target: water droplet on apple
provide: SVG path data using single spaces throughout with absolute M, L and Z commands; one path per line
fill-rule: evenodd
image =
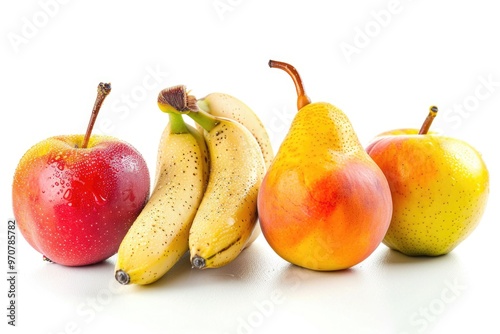
M 94 192 L 93 193 L 94 199 L 96 203 L 96 204 L 101 205 L 105 205 L 107 201 L 107 199 L 103 196 Z
M 132 189 L 129 189 L 122 191 L 122 200 L 124 201 L 128 200 L 132 202 L 136 201 L 135 200 L 135 195 Z
M 72 189 L 67 189 L 64 193 L 63 198 L 67 200 L 71 200 L 72 194 Z M 68 205 L 70 204 L 69 202 Z

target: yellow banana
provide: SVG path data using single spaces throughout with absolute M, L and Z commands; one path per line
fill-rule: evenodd
M 274 153 L 270 139 L 266 129 L 257 114 L 247 105 L 239 99 L 231 95 L 219 92 L 215 92 L 209 94 L 203 98 L 197 100 L 197 104 L 199 108 L 208 113 L 215 116 L 228 118 L 238 121 L 250 131 L 257 141 L 262 152 L 267 169 L 270 165 L 274 157 Z M 251 245 L 258 237 L 261 233 L 260 224 L 256 224 L 251 236 L 247 242 L 245 248 Z M 198 128 L 204 129 L 198 125 Z
M 204 194 L 208 179 L 208 151 L 203 137 L 199 131 L 184 122 L 181 115 L 169 114 L 170 121 L 163 133 L 158 153 L 157 169 L 155 186 L 150 199 L 126 235 L 119 248 L 115 270 L 115 278 L 122 284 L 138 284 L 142 285 L 152 283 L 164 275 L 188 250 L 188 239 L 190 227 Z
M 209 94 L 203 98 L 197 100 L 197 104 L 199 108 L 208 113 L 215 116 L 229 118 L 237 121 L 248 129 L 256 139 L 260 147 L 266 164 L 266 168 L 268 168 L 274 157 L 274 153 L 270 139 L 266 129 L 260 119 L 250 107 L 240 100 L 233 96 L 223 93 L 215 92 Z
M 237 121 L 247 128 L 255 138 L 260 146 L 267 169 L 270 165 L 274 157 L 274 153 L 270 139 L 266 129 L 257 114 L 246 104 L 234 96 L 228 94 L 217 92 L 209 94 L 203 98 L 197 100 L 197 104 L 199 108 L 208 113 L 215 116 L 229 118 Z M 245 248 L 251 245 L 258 237 L 261 233 L 260 224 L 256 224 L 252 233 L 245 246 Z M 202 127 L 198 125 L 198 128 L 203 131 Z
M 210 173 L 207 188 L 191 226 L 189 237 L 189 246 L 191 262 L 193 266 L 200 269 L 220 267 L 234 260 L 246 246 L 257 221 L 257 200 L 258 190 L 264 176 L 266 167 L 262 152 L 257 141 L 249 130 L 241 124 L 234 120 L 210 115 L 191 103 L 195 97 L 189 96 L 185 90 L 178 95 L 172 94 L 172 90 L 164 90 L 159 98 L 159 104 L 163 111 L 185 113 L 205 129 L 204 133 L 210 157 Z

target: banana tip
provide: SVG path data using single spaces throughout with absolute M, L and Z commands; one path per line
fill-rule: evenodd
M 115 272 L 115 278 L 120 284 L 125 285 L 129 284 L 130 282 L 130 276 L 124 271 L 120 269 Z
M 201 269 L 205 268 L 206 264 L 206 263 L 205 259 L 201 257 L 196 255 L 196 257 L 195 255 L 191 261 L 191 262 L 194 268 Z

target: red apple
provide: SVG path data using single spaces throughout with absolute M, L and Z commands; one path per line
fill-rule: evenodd
M 109 84 L 100 83 L 98 90 L 98 96 L 86 135 L 72 135 L 51 137 L 35 145 L 27 151 L 21 159 L 15 172 L 12 191 L 14 215 L 21 233 L 31 246 L 53 262 L 69 266 L 81 266 L 100 262 L 115 254 L 124 236 L 144 206 L 149 197 L 150 185 L 150 176 L 146 163 L 140 153 L 129 144 L 109 136 L 90 135 L 98 111 L 103 100 L 110 90 Z

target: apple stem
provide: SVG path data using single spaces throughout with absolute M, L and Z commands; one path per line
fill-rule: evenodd
M 273 68 L 277 68 L 283 70 L 289 74 L 293 80 L 295 85 L 298 97 L 297 100 L 297 106 L 298 110 L 311 103 L 311 101 L 305 92 L 302 82 L 301 78 L 297 70 L 291 65 L 287 63 L 273 60 L 269 60 L 269 67 Z
M 432 106 L 429 108 L 429 112 L 427 116 L 422 125 L 421 129 L 420 129 L 418 134 L 427 134 L 430 127 L 433 121 L 437 114 L 438 110 L 437 106 Z
M 102 104 L 104 100 L 111 90 L 111 83 L 104 83 L 100 82 L 98 86 L 97 91 L 97 95 L 92 112 L 85 136 L 83 141 L 82 148 L 87 148 L 94 125 L 98 114 Z

